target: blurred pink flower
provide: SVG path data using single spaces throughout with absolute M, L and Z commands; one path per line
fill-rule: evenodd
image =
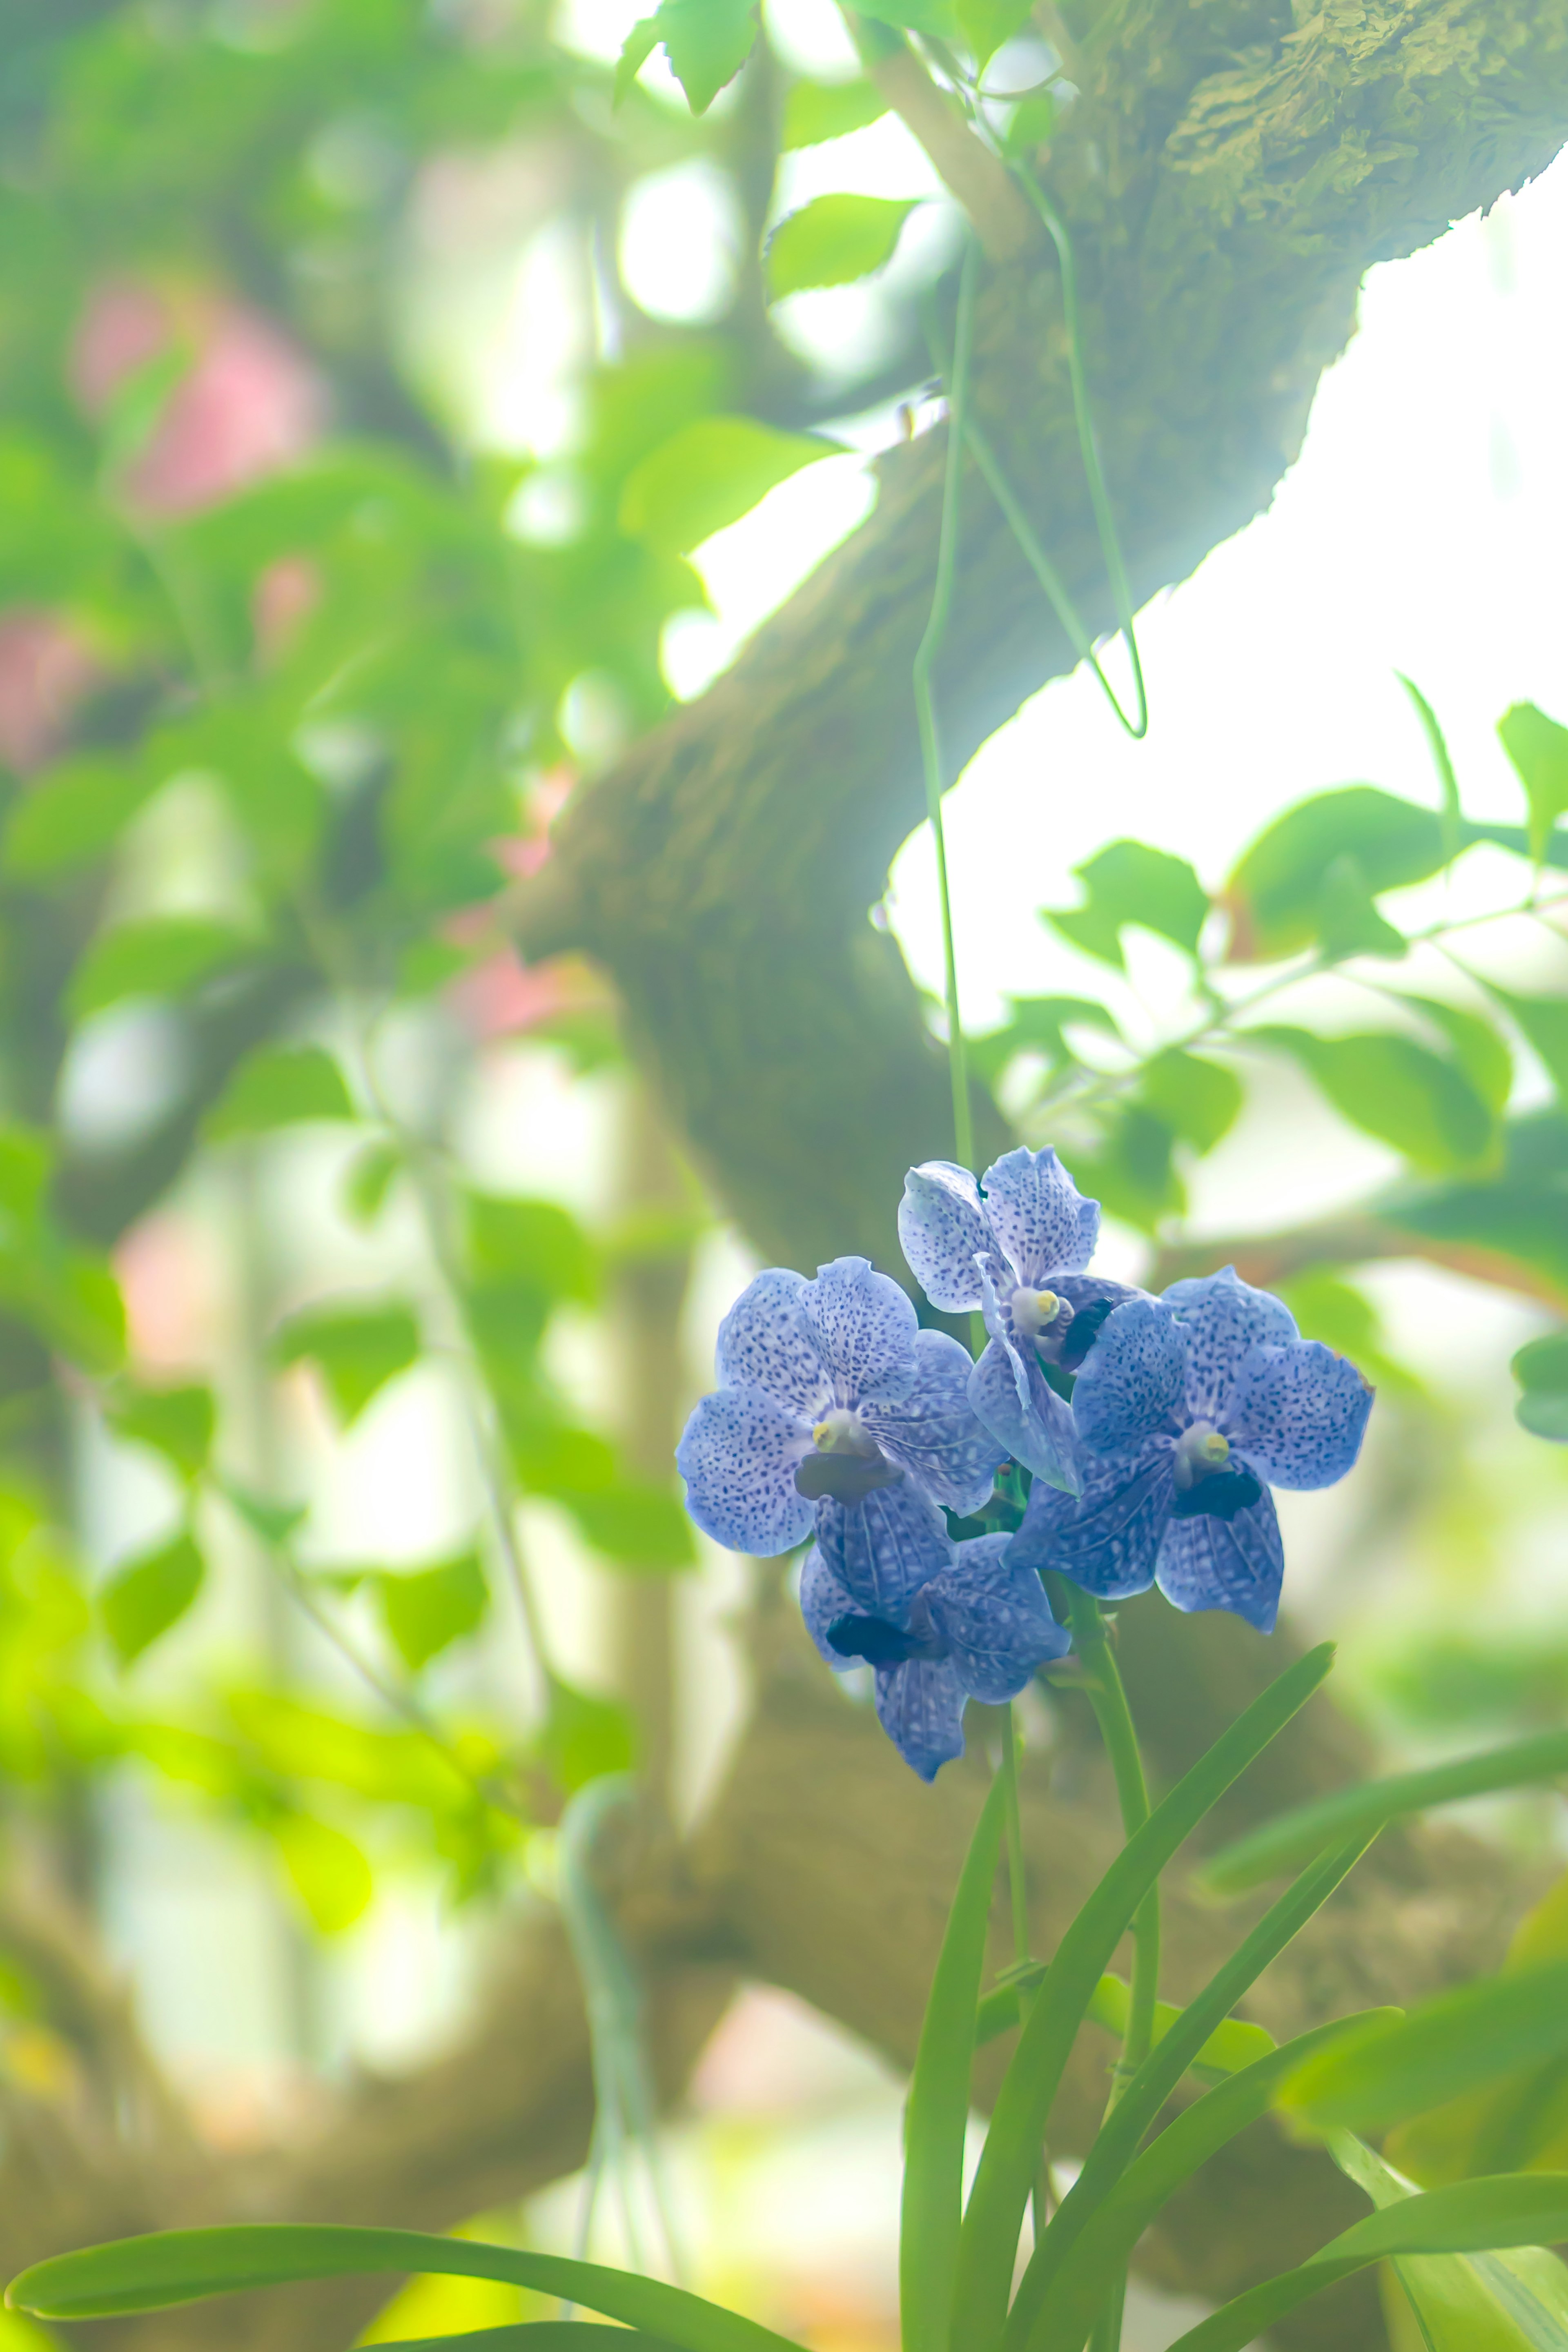
M 266 568 L 258 579 L 252 599 L 252 622 L 258 661 L 266 667 L 285 656 L 300 627 L 318 604 L 321 593 L 321 579 L 318 566 L 308 557 L 296 555 L 279 558 Z
M 73 711 L 100 678 L 100 667 L 85 642 L 64 618 L 45 610 L 19 607 L 0 614 L 0 762 L 23 774 L 45 763 L 62 742 Z
M 130 500 L 151 515 L 174 516 L 198 511 L 301 457 L 321 435 L 326 403 L 321 381 L 295 344 L 262 313 L 228 298 L 200 292 L 175 296 L 137 279 L 102 284 L 91 296 L 78 331 L 69 363 L 71 387 L 89 414 L 100 416 L 130 376 L 174 344 L 189 352 L 189 364 L 173 388 L 148 441 L 126 469 L 122 486 Z
M 447 990 L 447 1001 L 468 1033 L 481 1041 L 525 1034 L 569 1013 L 602 1008 L 609 1003 L 604 983 L 587 966 L 567 955 L 536 965 L 525 965 L 513 950 L 505 947 L 459 976 Z
M 527 827 L 518 835 L 507 836 L 489 845 L 491 853 L 509 876 L 525 878 L 536 874 L 551 856 L 551 829 L 564 806 L 576 782 L 576 771 L 565 761 L 536 776 L 529 794 Z

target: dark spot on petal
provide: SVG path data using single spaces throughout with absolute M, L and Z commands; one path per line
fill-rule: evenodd
M 1075 1371 L 1081 1366 L 1101 1328 L 1119 1302 L 1110 1298 L 1102 1298 L 1072 1314 L 1072 1319 L 1060 1344 L 1059 1361 L 1065 1370 Z
M 796 1466 L 794 1481 L 797 1492 L 811 1501 L 831 1498 L 848 1507 L 863 1502 L 870 1493 L 899 1482 L 903 1476 L 902 1470 L 879 1454 L 873 1457 L 845 1454 L 828 1454 L 814 1450 Z
M 1239 1512 L 1260 1500 L 1262 1489 L 1258 1480 L 1247 1470 L 1224 1469 L 1201 1477 L 1188 1489 L 1176 1494 L 1172 1517 L 1182 1518 L 1212 1515 L 1228 1522 Z
M 922 1646 L 920 1638 L 875 1617 L 847 1614 L 830 1622 L 825 1636 L 829 1646 L 841 1656 L 862 1658 L 878 1667 L 902 1664 L 920 1654 Z

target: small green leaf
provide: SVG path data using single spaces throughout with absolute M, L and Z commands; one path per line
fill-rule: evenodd
M 657 16 L 637 20 L 627 36 L 617 60 L 613 87 L 613 106 L 618 109 L 626 100 L 643 66 L 661 39 Z
M 653 16 L 639 21 L 626 40 L 616 70 L 614 99 L 620 104 L 653 47 L 662 42 L 673 73 L 683 89 L 693 115 L 702 115 L 718 93 L 746 63 L 757 33 L 751 0 L 663 0 Z
M 43 883 L 107 856 L 125 825 L 150 796 L 155 783 L 142 769 L 100 758 L 81 757 L 63 763 L 34 781 L 12 806 L 4 833 L 5 869 L 16 879 Z
M 1469 1010 L 1428 997 L 1405 996 L 1403 1001 L 1415 1006 L 1443 1035 L 1453 1059 L 1496 1117 L 1506 1110 L 1512 1088 L 1513 1059 L 1506 1041 L 1491 1022 Z
M 1543 1065 L 1559 1096 L 1568 1100 L 1568 997 L 1539 997 L 1516 995 L 1489 982 L 1489 992 L 1507 1012 Z
M 1444 733 L 1431 704 L 1413 680 L 1403 673 L 1396 673 L 1412 702 L 1423 730 L 1437 776 L 1442 800 L 1442 813 L 1449 856 L 1455 854 L 1459 846 L 1462 809 L 1457 776 Z
M 188 1482 L 205 1468 L 210 1453 L 216 1423 L 216 1405 L 212 1391 L 206 1386 L 194 1384 L 159 1390 L 122 1386 L 106 1406 L 106 1417 L 118 1436 L 148 1445 L 165 1456 Z
M 211 1142 L 267 1132 L 289 1125 L 319 1121 L 352 1120 L 356 1115 L 336 1059 L 320 1046 L 267 1046 L 237 1066 L 225 1091 L 204 1119 L 204 1131 Z
M 1352 785 L 1300 802 L 1272 823 L 1244 853 L 1221 897 L 1232 919 L 1231 961 L 1251 961 L 1283 957 L 1321 942 L 1325 920 L 1344 919 L 1347 869 L 1339 861 L 1352 858 L 1360 884 L 1372 896 L 1426 879 L 1449 860 L 1440 816 L 1368 785 Z
M 1378 2026 L 1310 2060 L 1281 2085 L 1277 2104 L 1316 2130 L 1376 2131 L 1568 2052 L 1568 1963 L 1567 1958 L 1469 1984 L 1425 2002 L 1397 2024 Z
M 1147 1064 L 1139 1089 L 1140 1098 L 1180 1139 L 1204 1153 L 1213 1149 L 1226 1135 L 1239 1113 L 1245 1097 L 1242 1083 L 1228 1066 L 1172 1046 Z
M 308 1506 L 279 1504 L 258 1496 L 233 1477 L 222 1475 L 216 1480 L 219 1489 L 240 1518 L 261 1541 L 270 1547 L 284 1546 L 308 1516 Z
M 172 1542 L 119 1570 L 101 1589 L 98 1604 L 105 1633 L 121 1664 L 129 1665 L 188 1612 L 199 1593 L 204 1577 L 204 1561 L 190 1535 L 183 1533 Z
M 1008 157 L 1028 161 L 1048 144 L 1055 134 L 1058 117 L 1058 104 L 1047 90 L 1026 96 L 1016 107 L 1006 127 L 1003 143 Z
M 350 1163 L 343 1179 L 342 1192 L 343 1206 L 352 1222 L 363 1229 L 377 1221 L 392 1187 L 405 1166 L 401 1150 L 389 1140 L 377 1140 L 367 1145 Z
M 379 1574 L 375 1582 L 378 1603 L 390 1638 L 409 1670 L 416 1673 L 453 1643 L 475 1632 L 482 1622 L 489 1603 L 489 1591 L 478 1555 L 470 1552 L 417 1571 Z
M 956 0 L 956 13 L 962 39 L 973 56 L 976 74 L 982 73 L 994 53 L 1030 22 L 1033 0 Z
M 554 1784 L 568 1795 L 605 1775 L 634 1769 L 636 1762 L 636 1743 L 631 1718 L 624 1706 L 554 1679 L 551 1685 L 545 1719 L 539 1737 L 539 1755 Z
M 611 1486 L 586 1492 L 557 1490 L 557 1498 L 568 1508 L 588 1543 L 617 1569 L 658 1574 L 688 1570 L 695 1565 L 696 1554 L 689 1519 L 674 1494 L 660 1486 L 623 1480 Z
M 360 1847 L 341 1830 L 311 1815 L 286 1812 L 268 1825 L 289 1882 L 318 1933 L 329 1936 L 339 1934 L 356 1924 L 369 1907 L 374 1890 L 371 1867 Z
M 1471 1166 L 1489 1159 L 1497 1146 L 1498 1124 L 1492 1110 L 1460 1067 L 1414 1039 L 1385 1032 L 1327 1038 L 1295 1028 L 1261 1027 L 1245 1034 L 1289 1051 L 1307 1069 L 1329 1101 L 1352 1125 L 1395 1148 L 1419 1167 L 1439 1173 Z
M 484 1282 L 504 1279 L 550 1300 L 565 1299 L 590 1306 L 597 1297 L 597 1255 L 584 1230 L 569 1212 L 555 1202 L 524 1197 L 471 1192 L 465 1202 L 468 1263 L 475 1276 Z
M 784 218 L 767 242 L 765 260 L 770 298 L 775 300 L 796 291 L 851 283 L 879 270 L 892 257 L 905 221 L 919 199 L 899 200 L 852 194 L 826 194 Z
M 342 1424 L 349 1427 L 385 1384 L 418 1360 L 422 1336 L 413 1310 L 396 1302 L 374 1307 L 324 1306 L 309 1308 L 289 1318 L 275 1335 L 271 1350 L 274 1361 L 284 1368 L 308 1358 L 319 1367 Z
M 1558 1443 L 1568 1443 L 1568 1330 L 1550 1334 L 1528 1344 L 1513 1357 L 1511 1370 L 1523 1392 L 1515 1405 L 1516 1417 L 1522 1426 L 1535 1435 Z
M 860 79 L 834 83 L 800 80 L 791 86 L 785 102 L 782 146 L 785 152 L 802 150 L 841 137 L 868 125 L 889 112 L 888 101 L 869 80 Z
M 666 551 L 684 553 L 750 512 L 768 491 L 808 465 L 842 451 L 842 445 L 813 436 L 788 433 L 742 416 L 721 415 L 694 420 L 641 461 L 626 478 L 618 520 L 625 533 Z
M 1558 818 L 1568 813 L 1568 730 L 1548 718 L 1532 703 L 1514 704 L 1499 723 L 1498 733 L 1525 791 L 1529 812 L 1528 831 L 1531 856 L 1541 861 Z
M 197 917 L 167 916 L 118 925 L 94 940 L 74 972 L 67 995 L 70 1012 L 78 1019 L 132 996 L 180 997 L 213 974 L 254 954 L 255 943 L 227 925 Z
M 965 1041 L 972 1067 L 993 1085 L 1017 1054 L 1032 1051 L 1044 1055 L 1050 1075 L 1078 1058 L 1065 1033 L 1072 1025 L 1089 1026 L 1120 1041 L 1121 1033 L 1112 1014 L 1098 1002 L 1073 996 L 1058 995 L 1010 1001 L 1010 1017 L 1002 1028 Z
M 1325 870 L 1318 891 L 1317 923 L 1319 940 L 1327 957 L 1341 961 L 1362 953 L 1399 960 L 1408 952 L 1405 936 L 1379 912 L 1363 865 L 1348 851 L 1334 858 Z
M 1044 919 L 1073 945 L 1121 971 L 1126 967 L 1120 932 L 1124 926 L 1138 926 L 1165 938 L 1193 955 L 1211 904 L 1192 866 L 1184 859 L 1126 838 L 1111 844 L 1073 871 L 1085 887 L 1086 904 L 1080 908 L 1062 911 L 1042 910 Z

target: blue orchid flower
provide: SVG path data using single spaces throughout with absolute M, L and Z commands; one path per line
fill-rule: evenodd
M 676 1451 L 690 1514 L 703 1532 L 730 1548 L 764 1556 L 788 1550 L 811 1534 L 817 1501 L 859 1504 L 907 1480 L 930 1500 L 966 1516 L 983 1507 L 1005 1451 L 976 1417 L 966 1395 L 973 1362 L 966 1349 L 944 1333 L 921 1329 L 906 1292 L 861 1257 L 845 1255 L 820 1268 L 813 1282 L 788 1269 L 770 1268 L 756 1276 L 721 1325 L 715 1359 L 720 1388 L 697 1404 Z
M 1073 1371 L 1081 1364 L 1106 1315 L 1139 1294 L 1129 1286 L 1085 1274 L 1099 1235 L 1100 1204 L 1081 1195 L 1052 1149 L 1034 1153 L 1020 1146 L 986 1170 L 981 1188 L 968 1170 L 944 1160 L 931 1161 L 909 1171 L 899 1213 L 900 1238 L 910 1265 L 932 1305 L 948 1313 L 982 1309 L 990 1339 L 969 1381 L 969 1400 L 978 1418 L 1017 1461 L 1056 1487 L 1076 1494 L 1080 1482 L 1073 1413 L 1045 1377 L 1047 1361 Z
M 997 1705 L 1019 1693 L 1041 1663 L 1065 1654 L 1071 1637 L 1056 1622 L 1037 1573 L 1006 1557 L 1012 1538 L 1004 1531 L 953 1544 L 939 1514 L 908 1485 L 847 1508 L 830 1500 L 818 1505 L 818 1536 L 802 1570 L 801 1602 L 806 1625 L 822 1657 L 838 1672 L 864 1663 L 874 1669 L 878 1717 L 905 1760 L 929 1782 L 943 1763 L 963 1753 L 963 1715 L 969 1697 Z
M 1241 1281 L 1229 1266 L 1216 1275 L 1173 1284 L 1161 1298 L 1135 1297 L 1109 1315 L 1078 1378 L 1073 1402 L 1083 1465 L 1082 1491 L 1075 1498 L 1037 1483 L 1008 1556 L 1009 1564 L 1057 1570 L 1103 1599 L 1127 1598 L 1154 1582 L 1183 1611 L 1226 1609 L 1267 1633 L 1275 1623 L 1283 1570 L 1282 1544 L 1269 1486 L 1312 1490 L 1338 1482 L 1357 1459 L 1373 1393 L 1354 1366 L 1320 1343 L 1303 1341 L 1284 1302 Z

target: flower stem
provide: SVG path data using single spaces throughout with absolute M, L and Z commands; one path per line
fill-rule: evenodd
M 972 243 L 965 253 L 961 271 L 953 358 L 949 388 L 949 420 L 936 575 L 930 614 L 913 665 L 912 682 L 922 761 L 927 813 L 934 839 L 943 943 L 946 1013 L 956 1161 L 973 1167 L 974 1144 L 960 1006 L 942 800 L 945 782 L 931 673 L 945 636 L 952 599 L 959 528 L 959 505 L 979 248 Z

